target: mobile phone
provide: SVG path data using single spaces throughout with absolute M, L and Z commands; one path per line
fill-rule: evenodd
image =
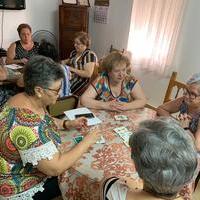
M 83 136 L 79 135 L 81 136 L 77 136 L 73 138 L 73 139 L 76 144 L 80 143 L 83 139 Z
M 77 114 L 76 113 L 75 118 L 84 117 L 88 118 L 92 118 L 96 117 L 92 114 L 94 113 L 86 113 L 82 114 Z

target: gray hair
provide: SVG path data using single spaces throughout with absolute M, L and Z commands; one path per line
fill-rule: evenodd
M 200 85 L 200 73 L 196 73 L 194 74 L 187 80 L 187 84 L 196 84 Z
M 131 136 L 129 142 L 131 149 L 131 156 L 135 163 L 135 165 L 139 175 L 143 180 L 145 185 L 156 195 L 164 197 L 171 197 L 177 194 L 180 189 L 193 178 L 195 171 L 197 167 L 197 153 L 192 138 L 184 131 L 176 121 L 169 118 L 161 118 L 154 120 L 147 120 L 141 123 L 137 132 Z
M 25 67 L 24 74 L 24 79 L 25 91 L 28 95 L 32 96 L 35 95 L 35 90 L 33 89 L 37 86 L 39 86 L 43 88 L 47 88 L 51 86 L 53 83 L 53 82 L 64 78 L 64 73 L 60 65 L 56 63 L 51 59 L 44 56 L 33 56 L 28 62 Z

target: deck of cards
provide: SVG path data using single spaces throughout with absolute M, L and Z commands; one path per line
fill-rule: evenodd
M 129 142 L 129 138 L 132 133 L 132 132 L 127 129 L 126 127 L 122 126 L 120 127 L 116 127 L 118 128 L 113 129 L 123 140 L 126 145 L 129 146 L 128 144 Z
M 124 121 L 128 120 L 128 117 L 125 115 L 115 115 L 114 117 L 116 121 Z

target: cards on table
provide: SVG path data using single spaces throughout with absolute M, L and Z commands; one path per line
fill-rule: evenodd
M 129 138 L 132 133 L 132 132 L 127 129 L 126 127 L 122 126 L 120 127 L 116 127 L 118 128 L 113 129 L 123 140 L 126 145 L 128 145 L 129 141 Z
M 84 137 L 80 135 L 81 136 L 77 136 L 73 138 L 73 139 L 76 144 L 80 143 L 83 139 Z
M 128 120 L 128 117 L 125 115 L 116 115 L 114 116 L 115 120 L 120 121 L 124 121 Z

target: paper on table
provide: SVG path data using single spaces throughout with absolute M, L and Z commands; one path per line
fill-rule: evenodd
M 84 108 L 80 108 L 69 110 L 64 112 L 67 117 L 71 120 L 74 120 L 75 119 L 75 115 L 82 114 L 92 113 L 92 111 L 87 108 L 83 107 Z M 93 114 L 95 116 L 92 118 L 87 118 L 88 126 L 90 126 L 98 124 L 102 122 L 100 119 Z
M 16 69 L 20 69 L 24 67 L 19 65 L 13 64 L 9 64 L 11 65 L 5 65 L 5 67 L 16 70 Z

